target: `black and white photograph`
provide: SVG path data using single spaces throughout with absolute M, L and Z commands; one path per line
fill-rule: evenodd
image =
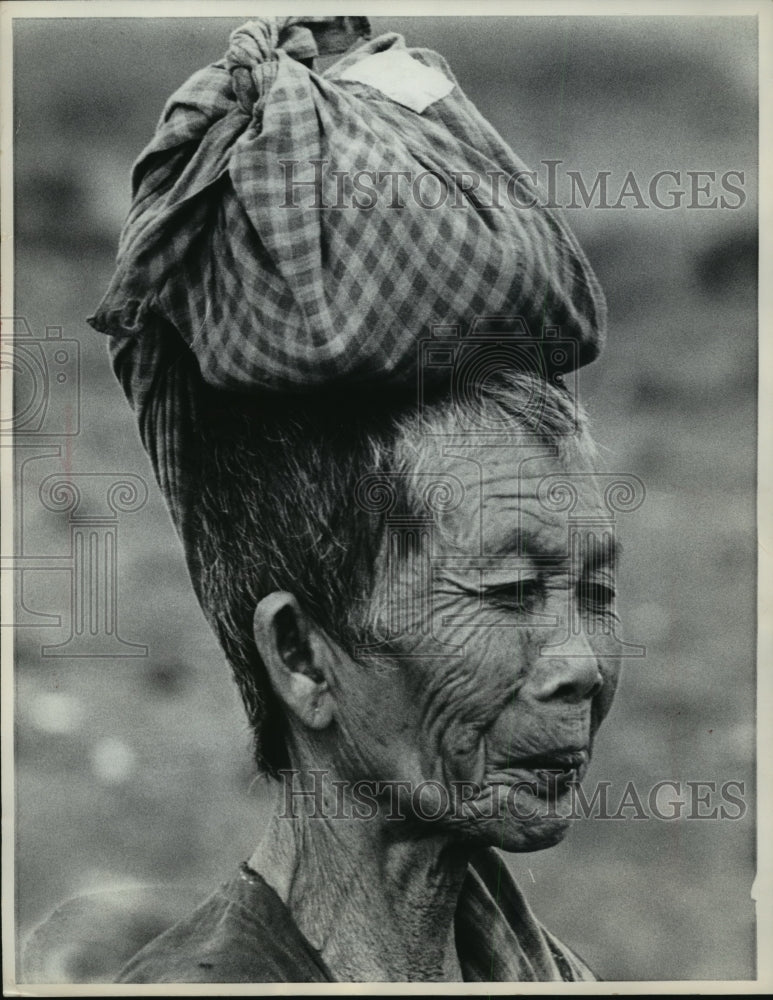
M 770 618 L 769 430 L 764 220 L 772 10 L 764 3 L 355 3 L 118 2 L 20 2 L 2 3 L 2 487 L 3 975 L 5 996 L 220 995 L 320 992 L 385 993 L 765 993 L 772 989 L 769 826 Z

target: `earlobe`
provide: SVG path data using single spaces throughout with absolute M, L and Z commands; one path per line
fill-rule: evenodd
M 256 609 L 253 622 L 254 637 L 258 651 L 267 669 L 272 686 L 280 701 L 306 726 L 313 729 L 324 729 L 332 723 L 334 703 L 321 662 L 326 645 L 319 641 L 314 628 L 293 595 L 286 592 L 275 592 L 262 599 Z

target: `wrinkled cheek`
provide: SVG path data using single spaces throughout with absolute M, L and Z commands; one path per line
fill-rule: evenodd
M 471 784 L 481 787 L 485 776 L 486 758 L 486 738 L 479 728 L 472 725 L 459 725 L 450 728 L 443 740 L 441 755 L 444 782 L 449 789 L 458 784 Z
M 430 701 L 423 728 L 422 769 L 425 776 L 442 781 L 449 790 L 454 783 L 481 782 L 485 771 L 486 744 L 484 736 L 485 720 L 471 689 L 457 678 L 448 682 L 448 688 L 454 691 L 454 699 L 446 698 L 447 692 L 441 690 L 435 697 L 434 704 Z
M 454 783 L 484 785 L 487 760 L 487 732 L 513 698 L 518 685 L 511 644 L 503 639 L 502 630 L 487 629 L 473 630 L 468 629 L 454 637 L 464 642 L 461 658 L 445 662 L 442 677 L 434 676 L 425 719 L 425 730 L 430 751 L 437 758 L 432 772 L 450 787 Z
M 336 762 L 341 773 L 353 779 L 389 780 L 395 778 L 413 778 L 418 772 L 418 751 L 421 733 L 421 711 L 410 685 L 405 660 L 385 658 L 372 658 L 364 664 L 353 665 L 349 672 L 341 676 L 336 692 L 337 704 Z

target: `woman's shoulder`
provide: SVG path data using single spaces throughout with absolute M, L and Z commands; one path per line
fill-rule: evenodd
M 117 983 L 184 983 L 299 982 L 330 981 L 329 973 L 316 952 L 301 934 L 286 907 L 271 887 L 259 876 L 243 865 L 237 875 L 218 889 L 192 912 L 146 945 L 124 966 L 116 979 Z

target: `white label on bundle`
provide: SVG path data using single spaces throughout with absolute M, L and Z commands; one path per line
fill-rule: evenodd
M 454 89 L 454 83 L 438 70 L 427 66 L 412 57 L 404 50 L 389 49 L 369 56 L 355 63 L 336 75 L 337 79 L 360 82 L 376 89 L 392 100 L 418 113 L 422 113 L 427 107 L 449 94 Z

